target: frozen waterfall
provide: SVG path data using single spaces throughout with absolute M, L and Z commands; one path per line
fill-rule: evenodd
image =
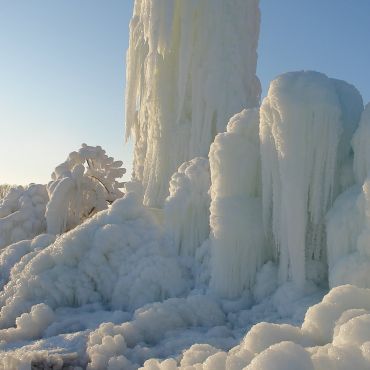
M 144 204 L 151 206 L 162 206 L 167 195 L 170 177 L 182 163 L 198 156 L 208 156 L 209 146 L 218 132 L 223 132 L 230 117 L 243 109 L 258 106 L 260 99 L 260 83 L 256 76 L 257 48 L 259 33 L 260 17 L 258 0 L 213 0 L 193 1 L 171 0 L 135 0 L 134 13 L 130 26 L 130 40 L 127 58 L 126 115 L 126 136 L 134 138 L 135 145 L 134 150 L 133 179 L 142 183 L 144 190 Z
M 262 226 L 262 205 L 260 195 L 260 153 L 258 132 L 259 128 L 259 113 L 257 108 L 243 111 L 232 118 L 228 124 L 226 133 L 218 134 L 210 150 L 211 181 L 212 179 L 211 194 L 212 199 L 211 208 L 211 238 L 212 242 L 211 263 L 211 287 L 221 296 L 227 298 L 238 298 L 244 290 L 253 287 L 257 270 L 268 257 L 268 253 L 264 249 L 264 238 Z
M 271 83 L 268 95 L 263 102 L 261 109 L 261 124 L 260 128 L 263 194 L 263 212 L 265 229 L 272 237 L 276 246 L 276 256 L 279 264 L 280 282 L 291 280 L 303 288 L 307 277 L 319 282 L 325 279 L 326 269 L 326 249 L 325 216 L 337 195 L 353 182 L 350 145 L 351 138 L 359 120 L 363 106 L 361 96 L 354 87 L 341 81 L 331 79 L 317 72 L 294 72 L 282 75 Z

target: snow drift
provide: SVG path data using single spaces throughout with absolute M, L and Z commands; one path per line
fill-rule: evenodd
M 184 351 L 177 359 L 153 360 L 146 361 L 141 369 L 152 370 L 174 370 L 178 369 L 195 370 L 240 370 L 244 369 L 249 370 L 272 369 L 280 370 L 293 369 L 322 370 L 326 369 L 345 370 L 352 367 L 358 370 L 367 370 L 370 366 L 370 358 L 368 354 L 370 342 L 370 290 L 357 288 L 353 286 L 343 286 L 334 289 L 318 304 L 311 307 L 308 311 L 301 327 L 286 324 L 260 323 L 254 326 L 246 335 L 237 346 L 225 351 L 209 345 L 195 345 Z
M 44 303 L 53 308 L 64 306 L 80 306 L 98 302 L 103 303 L 114 309 L 131 309 L 139 307 L 146 303 L 161 300 L 167 297 L 176 296 L 186 291 L 187 285 L 182 276 L 182 270 L 178 263 L 163 246 L 161 242 L 161 233 L 148 212 L 138 203 L 132 194 L 115 202 L 109 210 L 98 214 L 84 224 L 61 236 L 52 244 L 35 255 L 20 269 L 11 272 L 11 279 L 1 294 L 0 327 L 13 326 L 15 319 L 36 304 Z

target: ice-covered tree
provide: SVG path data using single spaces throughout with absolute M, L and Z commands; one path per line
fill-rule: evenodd
M 46 226 L 45 221 L 45 209 L 49 198 L 46 189 L 46 185 L 35 184 L 31 184 L 26 187 L 19 186 L 11 188 L 7 194 L 0 202 L 0 248 L 4 248 L 8 245 L 22 240 L 31 239 L 45 231 Z
M 0 185 L 0 199 L 2 199 L 7 195 L 10 190 L 12 186 L 8 184 L 2 184 L 4 185 Z
M 52 234 L 60 234 L 73 228 L 96 213 L 107 208 L 115 200 L 123 196 L 123 194 L 120 189 L 125 185 L 117 180 L 127 171 L 122 167 L 122 161 L 115 161 L 112 157 L 108 157 L 105 152 L 100 146 L 94 147 L 83 144 L 79 151 L 70 153 L 66 161 L 59 165 L 52 174 L 52 180 L 48 185 L 48 191 L 50 198 L 46 211 L 47 231 Z

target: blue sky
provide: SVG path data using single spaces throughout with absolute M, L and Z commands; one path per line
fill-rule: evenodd
M 54 167 L 65 159 L 69 152 L 77 149 L 83 141 L 91 145 L 102 145 L 110 155 L 125 162 L 126 167 L 130 168 L 132 146 L 124 144 L 124 114 L 125 54 L 128 44 L 128 25 L 132 10 L 133 0 L 0 0 L 0 183 L 10 183 L 47 182 Z M 370 0 L 261 0 L 262 22 L 259 51 L 258 75 L 261 80 L 265 94 L 270 80 L 280 73 L 291 70 L 311 69 L 321 71 L 332 77 L 343 79 L 355 85 L 363 95 L 365 103 L 370 100 L 370 80 L 368 76 L 370 63 Z

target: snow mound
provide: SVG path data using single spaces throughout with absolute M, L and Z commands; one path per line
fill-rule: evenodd
M 79 306 L 90 303 L 100 302 L 114 309 L 134 309 L 149 302 L 160 301 L 168 297 L 178 296 L 187 289 L 187 285 L 183 279 L 182 270 L 177 261 L 163 246 L 161 232 L 150 215 L 137 201 L 133 194 L 129 194 L 123 198 L 116 201 L 108 211 L 101 212 L 70 232 L 58 237 L 55 242 L 35 255 L 20 269 L 11 272 L 11 279 L 0 295 L 1 309 L 0 326 L 6 328 L 13 325 L 16 318 L 36 304 L 45 303 L 53 309 L 62 306 Z
M 150 351 L 146 352 L 140 349 L 139 344 L 145 343 L 153 347 L 166 337 L 171 332 L 180 332 L 191 327 L 201 327 L 205 328 L 224 324 L 225 318 L 223 313 L 218 305 L 213 301 L 203 296 L 190 296 L 187 298 L 176 298 L 170 299 L 162 303 L 151 304 L 137 310 L 132 320 L 121 325 L 103 324 L 95 331 L 91 333 L 88 341 L 87 350 L 90 360 L 88 369 L 94 370 L 119 368 L 126 365 L 128 369 L 137 368 L 127 357 L 134 361 L 142 362 L 150 356 Z
M 3 249 L 0 255 L 0 287 L 3 288 L 5 284 L 9 281 L 11 273 L 15 275 L 24 269 L 26 263 L 35 255 L 41 250 L 45 248 L 51 244 L 55 241 L 55 236 L 47 234 L 42 234 L 31 240 L 26 240 L 22 241 L 12 244 L 7 247 Z
M 134 152 L 133 177 L 144 185 L 144 204 L 151 206 L 162 206 L 168 193 L 168 184 L 171 176 L 182 163 L 199 156 L 206 157 L 211 143 L 218 132 L 223 132 L 230 117 L 244 108 L 256 107 L 259 103 L 261 90 L 260 84 L 256 75 L 257 49 L 260 21 L 258 0 L 234 0 L 232 6 L 228 6 L 226 12 L 224 2 L 219 0 L 190 1 L 156 0 L 136 0 L 134 7 L 134 13 L 130 25 L 130 40 L 127 58 L 126 117 L 126 137 L 133 136 L 135 143 Z
M 163 360 L 150 359 L 146 361 L 141 369 L 150 370 L 174 370 L 178 369 L 189 370 L 249 370 L 272 369 L 284 370 L 289 369 L 321 370 L 328 369 L 339 369 L 344 370 L 352 367 L 358 370 L 364 370 L 370 367 L 370 357 L 368 353 L 370 346 L 370 290 L 348 285 L 332 289 L 319 304 L 313 306 L 308 310 L 302 327 L 285 324 L 259 323 L 250 330 L 237 346 L 225 351 L 206 344 L 197 344 L 184 351 L 179 357 Z
M 15 341 L 31 339 L 35 339 L 39 338 L 45 329 L 53 322 L 55 318 L 53 310 L 50 307 L 43 303 L 33 306 L 32 307 L 29 313 L 24 313 L 16 319 L 15 323 L 16 327 L 0 330 L 0 338 L 5 341 L 9 343 Z
M 325 215 L 340 192 L 353 182 L 351 171 L 348 171 L 348 162 L 351 168 L 350 140 L 357 125 L 363 108 L 362 99 L 359 93 L 353 86 L 341 81 L 331 79 L 324 75 L 316 72 L 292 72 L 280 76 L 271 83 L 268 95 L 261 106 L 261 124 L 260 128 L 263 195 L 263 213 L 265 229 L 276 245 L 275 254 L 278 260 L 280 282 L 291 280 L 303 288 L 306 279 L 312 279 L 318 282 L 325 281 L 326 250 L 325 235 Z
M 31 239 L 45 231 L 46 227 L 45 216 L 45 209 L 49 198 L 46 190 L 46 186 L 37 184 L 31 184 L 24 188 L 20 186 L 16 188 L 12 188 L 4 198 L 0 200 L 0 249 L 17 242 L 23 240 Z

